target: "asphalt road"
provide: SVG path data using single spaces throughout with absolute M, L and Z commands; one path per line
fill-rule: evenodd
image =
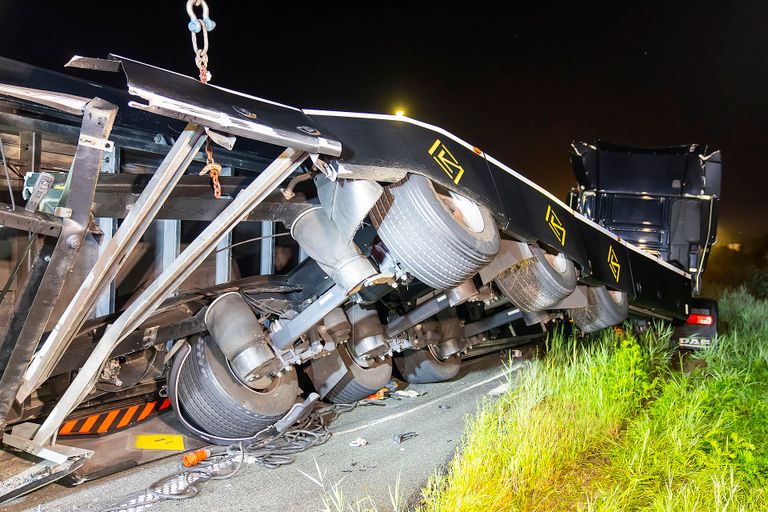
M 331 425 L 332 437 L 327 443 L 299 454 L 293 464 L 273 469 L 248 464 L 231 479 L 204 483 L 198 496 L 187 500 L 162 502 L 147 509 L 156 512 L 183 510 L 217 511 L 221 510 L 242 511 L 323 511 L 324 490 L 302 472 L 318 480 L 318 468 L 327 490 L 335 486 L 348 501 L 371 498 L 380 510 L 392 510 L 391 494 L 398 492 L 401 504 L 418 499 L 419 491 L 435 468 L 441 467 L 452 457 L 461 438 L 466 414 L 472 414 L 493 389 L 507 382 L 503 356 L 493 353 L 465 362 L 459 376 L 450 382 L 408 387 L 424 394 L 415 398 L 398 400 L 388 399 L 383 407 L 360 407 L 337 418 Z M 71 488 L 53 484 L 19 500 L 4 509 L 9 512 L 26 511 L 73 511 L 94 510 L 95 504 L 104 504 L 140 490 L 176 469 L 180 457 L 173 457 Z M 419 435 L 398 445 L 393 440 L 394 434 L 414 431 Z M 368 441 L 366 446 L 354 448 L 348 444 L 359 437 Z

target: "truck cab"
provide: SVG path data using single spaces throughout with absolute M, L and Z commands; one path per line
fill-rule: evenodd
M 569 194 L 568 202 L 572 208 L 634 245 L 690 274 L 694 298 L 689 307 L 687 324 L 678 326 L 676 334 L 682 347 L 708 346 L 716 329 L 717 306 L 714 300 L 698 297 L 702 285 L 701 276 L 705 269 L 710 248 L 716 242 L 718 209 L 721 185 L 721 151 L 709 151 L 708 146 L 695 144 L 650 148 L 624 146 L 597 141 L 572 143 L 570 159 L 578 185 Z

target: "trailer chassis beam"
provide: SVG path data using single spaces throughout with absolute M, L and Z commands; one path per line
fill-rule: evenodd
M 73 381 L 44 422 L 34 433 L 34 437 L 24 442 L 19 442 L 18 435 L 14 439 L 15 447 L 55 462 L 59 457 L 56 447 L 50 443 L 64 419 L 90 392 L 104 365 L 119 342 L 149 317 L 161 303 L 168 296 L 198 267 L 235 225 L 244 219 L 253 208 L 279 186 L 308 156 L 306 152 L 288 148 L 271 164 L 244 190 L 239 194 L 217 219 L 212 222 L 144 291 L 108 328 Z M 71 453 L 71 448 L 63 446 L 62 454 Z

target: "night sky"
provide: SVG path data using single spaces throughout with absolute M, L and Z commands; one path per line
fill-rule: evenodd
M 241 2 L 209 0 L 212 18 L 219 24 L 211 35 L 210 68 L 216 84 L 296 106 L 387 113 L 403 108 L 409 116 L 442 126 L 498 158 L 562 198 L 575 181 L 567 159 L 570 141 L 600 139 L 621 144 L 657 146 L 696 142 L 723 150 L 724 183 L 721 207 L 720 242 L 768 234 L 768 146 L 768 2 L 633 2 L 633 9 L 615 11 L 616 2 L 593 8 L 586 2 L 534 7 L 509 1 L 504 9 L 469 1 L 453 11 L 443 3 L 358 2 L 354 8 L 334 8 L 327 2 Z M 0 0 L 0 55 L 59 70 L 72 54 L 103 57 L 113 52 L 190 75 L 196 75 L 183 0 L 144 2 L 44 2 Z

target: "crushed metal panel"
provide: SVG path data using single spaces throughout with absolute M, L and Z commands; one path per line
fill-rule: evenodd
M 110 55 L 111 61 L 120 61 L 128 81 L 129 92 L 148 101 L 147 105 L 131 102 L 131 106 L 162 115 L 200 124 L 239 136 L 309 152 L 337 156 L 341 155 L 341 144 L 336 140 L 322 133 L 314 122 L 299 109 L 201 82 L 192 78 L 116 55 Z

